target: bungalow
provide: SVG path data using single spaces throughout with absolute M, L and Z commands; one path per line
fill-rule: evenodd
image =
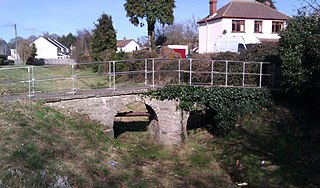
M 233 37 L 242 38 L 245 44 L 267 42 L 275 42 L 279 40 L 279 32 L 285 27 L 286 21 L 289 17 L 282 13 L 270 7 L 270 3 L 262 3 L 250 0 L 231 0 L 229 3 L 217 10 L 217 0 L 209 0 L 209 15 L 198 22 L 199 26 L 199 53 L 203 53 L 216 52 L 218 47 L 217 42 L 222 37 L 229 39 Z
M 57 40 L 45 37 L 40 37 L 32 43 L 33 45 L 34 43 L 37 49 L 37 54 L 36 58 L 49 59 L 64 59 L 69 58 L 69 49 L 59 42 Z
M 123 40 L 117 40 L 117 45 L 116 43 L 117 48 L 117 52 L 122 52 L 120 51 L 127 52 L 131 52 L 135 51 L 140 50 L 140 46 L 139 45 L 136 41 L 132 39 L 128 39 L 124 38 Z

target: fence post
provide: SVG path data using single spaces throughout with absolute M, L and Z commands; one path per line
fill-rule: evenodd
M 178 62 L 178 82 L 180 85 L 181 79 L 181 59 L 179 59 Z
M 145 59 L 145 85 L 147 85 L 148 80 L 147 75 L 148 77 L 147 73 L 148 75 L 147 62 L 149 60 Z
M 214 72 L 214 62 L 212 59 L 211 64 L 211 86 L 213 86 Z
M 226 65 L 225 74 L 225 86 L 228 86 L 228 61 L 226 61 Z
M 155 59 L 152 59 L 152 87 L 155 87 Z
M 244 88 L 245 84 L 245 78 L 246 66 L 246 62 L 243 62 L 243 67 L 242 80 L 242 85 Z
M 108 61 L 108 69 L 109 67 L 108 71 L 109 83 L 109 88 L 111 88 L 112 84 L 112 78 L 111 74 L 112 72 L 111 65 L 111 61 Z
M 32 95 L 36 94 L 35 93 L 35 84 L 34 80 L 35 82 L 34 73 L 34 66 L 31 67 L 32 83 Z
M 31 98 L 31 81 L 30 70 L 30 66 L 27 67 L 28 71 L 28 97 Z
M 260 63 L 260 67 L 259 80 L 259 86 L 261 89 L 262 85 L 262 67 L 263 63 L 261 61 Z
M 116 84 L 115 86 L 116 82 L 116 62 L 115 61 L 111 62 L 113 63 L 113 91 L 117 90 L 116 89 Z
M 192 83 L 192 59 L 188 60 L 190 61 L 190 67 L 189 72 L 190 70 L 189 80 L 189 84 L 191 87 Z
M 71 66 L 71 72 L 72 76 L 71 74 L 72 78 L 72 95 L 75 95 L 75 80 L 74 67 L 74 63 L 72 63 Z

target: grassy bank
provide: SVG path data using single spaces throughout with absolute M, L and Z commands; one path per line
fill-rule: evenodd
M 146 132 L 134 132 L 122 134 L 117 140 L 112 140 L 103 135 L 102 126 L 82 116 L 66 112 L 62 113 L 45 106 L 40 102 L 36 103 L 26 101 L 22 102 L 1 102 L 0 107 L 0 187 L 46 187 L 59 184 L 69 185 L 73 187 L 198 187 L 209 187 L 213 185 L 220 187 L 233 187 L 234 185 L 226 172 L 220 168 L 211 149 L 192 141 L 187 145 L 181 148 L 168 148 L 158 145 L 151 140 Z
M 236 129 L 225 137 L 216 137 L 201 129 L 189 130 L 189 142 L 180 148 L 159 146 L 148 136 L 147 132 L 126 132 L 120 135 L 117 140 L 106 137 L 102 131 L 103 127 L 84 116 L 64 111 L 59 112 L 40 103 L 42 102 L 18 101 L 16 102 L 0 102 L 0 187 L 44 187 L 62 185 L 76 187 L 237 187 L 237 183 L 248 184 L 248 187 L 316 187 L 320 185 L 319 166 L 319 122 L 318 111 L 295 105 L 291 101 L 274 105 L 264 109 L 260 112 L 243 117 L 237 121 Z

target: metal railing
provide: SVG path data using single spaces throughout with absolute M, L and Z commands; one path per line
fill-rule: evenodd
M 80 94 L 86 91 L 90 91 L 95 92 L 95 90 L 112 92 L 123 89 L 151 88 L 160 87 L 169 84 L 182 84 L 208 86 L 239 87 L 274 87 L 274 66 L 268 62 L 248 62 L 212 60 L 188 59 L 136 59 L 129 60 L 87 63 L 80 63 L 65 65 L 24 66 L 18 67 L 4 67 L 0 68 L 0 92 L 1 96 L 19 95 L 25 95 L 31 98 L 38 94 L 49 93 L 53 94 L 74 95 Z

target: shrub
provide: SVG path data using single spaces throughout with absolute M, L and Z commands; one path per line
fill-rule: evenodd
M 234 128 L 235 121 L 237 117 L 243 114 L 254 112 L 261 109 L 263 107 L 272 103 L 270 97 L 269 91 L 265 89 L 234 88 L 216 87 L 208 87 L 210 88 L 191 86 L 181 85 L 169 86 L 156 90 L 150 91 L 146 94 L 159 100 L 179 100 L 179 107 L 184 110 L 191 112 L 203 111 L 207 111 L 209 110 L 214 112 L 215 116 L 213 117 L 215 124 L 211 127 L 213 131 L 219 135 L 224 135 Z
M 139 51 L 135 51 L 132 53 L 132 57 L 130 58 L 134 59 L 138 59 L 151 58 L 157 58 L 158 56 L 158 54 L 154 51 L 150 52 L 149 50 L 137 50 Z
M 319 15 L 306 15 L 306 13 L 300 13 L 300 14 L 292 18 L 288 21 L 286 29 L 279 35 L 281 36 L 280 43 L 280 50 L 281 58 L 283 62 L 282 67 L 283 82 L 285 86 L 296 94 L 307 96 L 311 98 L 319 100 L 320 88 L 320 68 L 319 64 L 320 60 L 320 51 L 319 53 L 320 45 L 320 32 Z

